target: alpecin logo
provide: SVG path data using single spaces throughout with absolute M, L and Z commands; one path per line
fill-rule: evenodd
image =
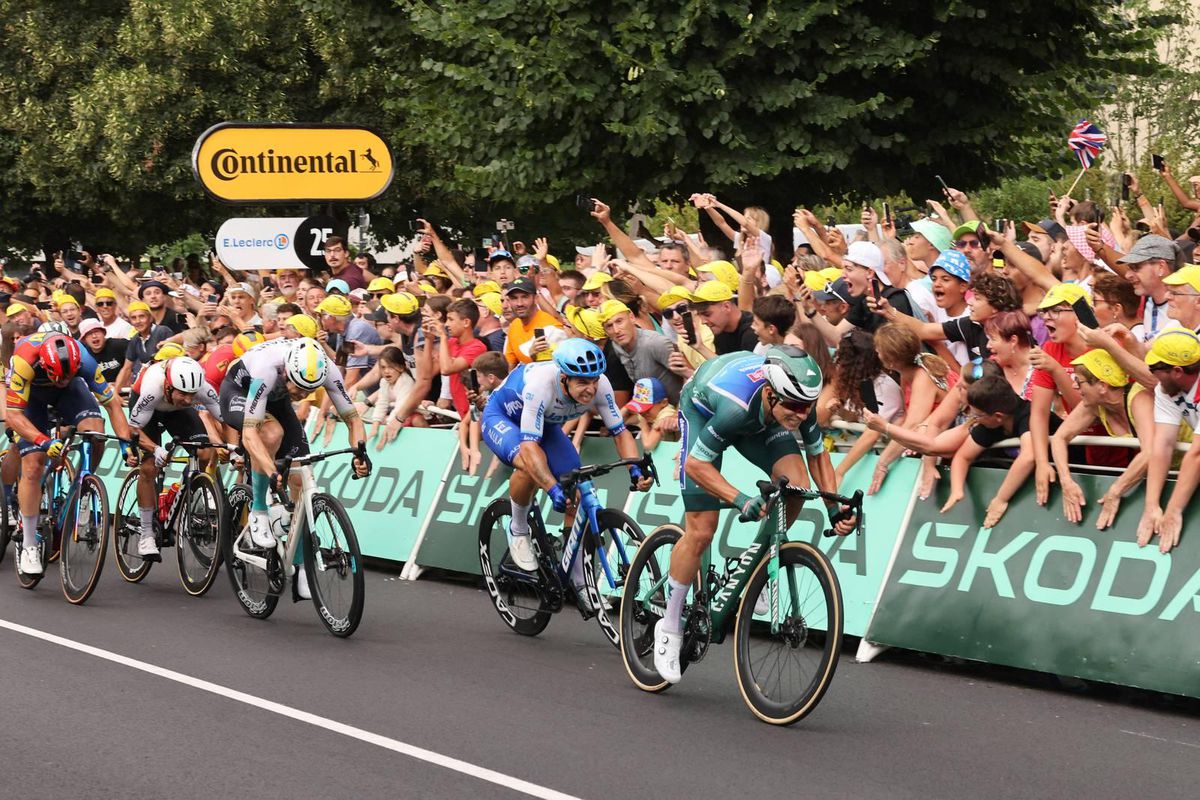
M 272 148 L 252 153 L 241 153 L 237 149 L 226 147 L 213 152 L 210 164 L 212 173 L 218 180 L 231 181 L 245 175 L 288 175 L 377 173 L 381 166 L 369 147 L 364 150 L 349 149 L 339 152 L 330 151 L 304 154 L 279 154 Z

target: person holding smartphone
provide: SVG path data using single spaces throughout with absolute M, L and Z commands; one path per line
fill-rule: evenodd
M 511 368 L 518 364 L 550 360 L 552 347 L 545 334 L 551 329 L 555 330 L 554 339 L 558 339 L 564 333 L 559 320 L 538 308 L 535 283 L 529 277 L 520 277 L 505 285 L 505 294 L 514 317 L 509 326 L 505 356 Z M 539 329 L 543 336 L 534 336 Z

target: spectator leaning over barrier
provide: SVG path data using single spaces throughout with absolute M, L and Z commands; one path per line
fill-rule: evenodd
M 503 298 L 499 292 L 486 292 L 475 296 L 475 301 L 479 314 L 479 323 L 476 331 L 477 335 L 485 344 L 488 350 L 502 353 L 505 345 L 506 334 L 502 326 L 503 314 Z
M 121 371 L 128 345 L 128 340 L 108 337 L 105 327 L 101 321 L 94 319 L 86 319 L 81 322 L 79 328 L 79 339 L 96 361 L 98 367 L 107 382 L 115 383 Z
M 678 441 L 680 437 L 678 423 L 678 411 L 667 396 L 667 390 L 659 380 L 651 377 L 639 379 L 635 385 L 632 399 L 622 407 L 622 416 L 626 423 L 638 428 L 643 451 L 648 452 L 654 449 L 660 441 Z
M 671 343 L 664 335 L 637 327 L 630 309 L 619 300 L 609 300 L 602 304 L 598 312 L 600 321 L 617 355 L 629 376 L 636 381 L 645 378 L 654 378 L 664 387 L 670 403 L 677 404 L 683 381 L 670 367 Z
M 130 320 L 135 329 L 134 335 L 130 338 L 125 356 L 126 360 L 118 376 L 116 387 L 118 392 L 127 386 L 131 386 L 145 364 L 150 362 L 160 343 L 169 338 L 172 332 L 167 327 L 154 324 L 150 307 L 144 302 L 136 301 L 129 304 L 128 309 Z
M 466 387 L 463 381 L 463 373 L 470 368 L 475 359 L 487 350 L 486 344 L 475 336 L 474 329 L 478 319 L 478 310 L 472 300 L 461 299 L 451 303 L 447 311 L 446 321 L 440 332 L 439 341 L 439 367 L 444 380 L 448 380 L 453 406 L 462 419 L 466 419 L 469 405 Z
M 1164 511 L 1161 504 L 1162 495 L 1180 427 L 1186 423 L 1194 432 L 1200 424 L 1200 341 L 1194 332 L 1180 328 L 1165 331 L 1153 340 L 1145 359 L 1158 382 L 1154 392 L 1154 431 L 1151 445 L 1145 491 L 1144 509 L 1137 531 L 1138 544 L 1144 546 L 1155 536 L 1159 536 L 1159 550 L 1165 554 L 1177 545 L 1181 534 L 1183 511 L 1187 508 L 1200 478 L 1200 449 L 1194 440 L 1184 456 L 1169 501 Z
M 1022 310 L 998 312 L 984 323 L 984 330 L 988 337 L 988 349 L 992 354 L 992 359 L 1016 393 L 1023 399 L 1031 400 L 1033 391 L 1033 367 L 1030 356 L 1034 343 L 1028 318 Z
M 713 331 L 701 322 L 691 308 L 691 293 L 682 287 L 675 287 L 660 295 L 657 305 L 665 322 L 664 331 L 669 337 L 673 334 L 678 355 L 673 362 L 673 369 L 685 379 L 690 378 L 693 371 L 707 359 L 716 357 Z M 687 320 L 691 319 L 690 336 Z
M 110 288 L 101 288 L 96 291 L 93 303 L 100 321 L 104 325 L 108 338 L 127 339 L 133 335 L 134 328 L 129 321 L 118 315 L 118 301 L 115 293 Z
M 698 286 L 691 299 L 694 312 L 713 333 L 715 350 L 718 355 L 741 351 L 752 352 L 759 341 L 752 327 L 752 313 L 739 309 L 733 291 L 726 283 L 719 280 L 710 280 Z
M 981 237 L 983 223 L 977 219 L 972 219 L 958 226 L 952 233 L 953 245 L 956 250 L 966 257 L 970 264 L 970 270 L 973 275 L 977 275 L 991 268 L 991 247 L 984 247 Z
M 1082 400 L 1071 412 L 1049 441 L 1060 484 L 1065 518 L 1070 522 L 1081 523 L 1086 498 L 1082 489 L 1070 474 L 1068 445 L 1075 437 L 1095 428 L 1097 422 L 1102 424 L 1105 435 L 1116 438 L 1138 438 L 1141 448 L 1129 465 L 1099 500 L 1102 510 L 1096 527 L 1102 531 L 1113 522 L 1124 494 L 1138 485 L 1145 476 L 1154 433 L 1154 414 L 1152 394 L 1139 384 L 1131 382 L 1128 375 L 1106 351 L 1094 349 L 1073 360 L 1075 370 L 1074 375 Z
M 187 328 L 185 319 L 175 311 L 168 307 L 169 294 L 170 288 L 164 283 L 157 280 L 151 280 L 141 284 L 137 292 L 139 300 L 143 301 L 150 309 L 155 325 L 165 326 L 174 334 L 183 332 Z
M 1143 341 L 1148 341 L 1170 325 L 1172 321 L 1167 305 L 1168 289 L 1163 280 L 1176 269 L 1176 246 L 1167 238 L 1152 233 L 1140 238 L 1130 251 L 1117 260 L 1130 266 L 1126 276 L 1138 296 L 1144 298 L 1143 321 Z

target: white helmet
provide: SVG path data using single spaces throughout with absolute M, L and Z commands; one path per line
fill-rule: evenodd
M 189 394 L 196 394 L 201 388 L 205 379 L 203 367 L 194 359 L 186 356 L 180 356 L 167 360 L 166 365 L 166 372 L 168 384 L 178 391 Z
M 47 333 L 58 333 L 70 336 L 70 330 L 68 325 L 64 322 L 55 320 L 51 320 L 42 323 L 38 328 L 38 332 Z
M 293 341 L 285 362 L 286 376 L 291 382 L 304 389 L 314 390 L 324 385 L 328 372 L 328 362 L 322 347 L 310 338 L 300 338 Z

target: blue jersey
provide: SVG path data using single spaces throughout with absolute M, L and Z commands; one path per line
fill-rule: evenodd
M 590 411 L 598 413 L 606 426 L 614 436 L 625 430 L 610 382 L 606 376 L 601 376 L 597 384 L 595 397 L 588 405 L 576 403 L 563 389 L 560 369 L 552 362 L 536 362 L 517 366 L 489 399 L 487 407 L 499 411 L 512 422 L 520 424 L 521 441 L 541 441 L 545 425 L 559 426 Z

